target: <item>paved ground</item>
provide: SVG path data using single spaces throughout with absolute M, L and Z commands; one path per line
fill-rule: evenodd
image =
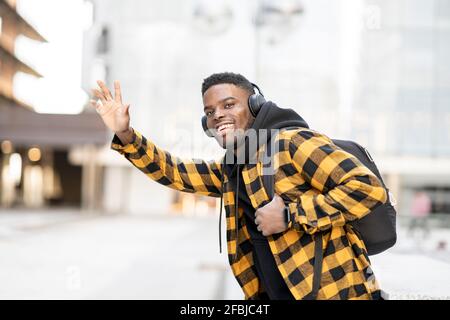
M 69 210 L 31 212 L 2 210 L 0 214 L 0 299 L 85 299 L 243 299 L 242 294 L 228 267 L 225 252 L 221 256 L 218 251 L 218 220 L 214 217 L 177 217 L 164 215 L 142 216 L 108 216 L 91 213 L 81 213 Z M 426 240 L 407 238 L 403 229 L 399 229 L 399 244 L 391 252 L 372 257 L 373 267 L 383 288 L 395 299 L 450 299 L 450 253 L 448 249 L 436 250 L 440 241 L 450 242 L 450 229 L 435 229 Z

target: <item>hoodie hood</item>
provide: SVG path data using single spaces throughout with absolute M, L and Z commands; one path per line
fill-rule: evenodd
M 256 130 L 263 129 L 279 129 L 289 127 L 300 127 L 309 128 L 309 127 L 305 120 L 297 113 L 294 110 L 290 109 L 281 108 L 272 102 L 268 101 L 262 105 L 260 110 L 251 128 Z
M 248 138 L 250 134 L 245 135 L 245 147 L 241 148 L 245 154 L 240 154 L 237 158 L 233 149 L 227 149 L 226 154 L 226 160 L 233 159 L 235 160 L 231 163 L 225 164 L 228 168 L 236 169 L 238 163 L 242 164 L 243 162 L 248 163 L 251 156 L 255 155 L 258 149 L 268 141 L 271 139 L 272 129 L 280 129 L 290 127 L 299 127 L 310 128 L 306 122 L 298 113 L 291 109 L 281 108 L 272 102 L 268 101 L 262 105 L 249 131 L 254 131 L 259 132 L 259 130 L 266 130 L 266 134 L 256 135 L 256 144 L 254 140 L 250 143 Z M 236 160 L 239 156 L 239 162 Z
M 305 120 L 297 113 L 291 109 L 280 108 L 271 101 L 266 101 L 261 107 L 250 129 L 258 131 L 263 129 L 267 130 L 267 135 L 262 138 L 257 134 L 257 142 L 250 146 L 246 135 L 244 143 L 247 145 L 245 145 L 245 162 L 247 163 L 251 156 L 254 155 L 259 148 L 270 140 L 271 136 L 271 129 L 280 129 L 290 127 L 300 127 L 309 128 L 309 127 Z M 225 159 L 234 159 L 233 163 L 229 164 L 224 161 L 222 169 L 222 180 L 225 173 L 228 175 L 229 181 L 234 187 L 233 187 L 235 194 L 235 218 L 238 222 L 238 202 L 240 171 L 243 164 L 239 164 L 233 150 L 228 149 L 226 152 Z M 222 197 L 221 202 L 219 220 L 219 239 L 220 253 L 221 251 L 221 227 L 222 205 Z M 236 226 L 236 243 L 238 240 L 238 229 Z M 223 188 L 223 180 L 222 183 L 222 196 L 224 191 Z

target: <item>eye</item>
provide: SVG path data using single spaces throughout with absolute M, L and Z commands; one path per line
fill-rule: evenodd
M 208 117 L 211 116 L 213 112 L 212 111 L 208 111 L 204 114 Z
M 229 103 L 225 105 L 225 108 L 228 109 L 234 106 L 234 104 L 230 103 Z

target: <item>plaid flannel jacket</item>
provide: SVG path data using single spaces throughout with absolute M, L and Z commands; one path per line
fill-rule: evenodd
M 378 178 L 352 155 L 340 149 L 326 136 L 309 129 L 300 128 L 280 131 L 274 139 L 278 149 L 274 155 L 275 171 L 275 190 L 290 208 L 293 220 L 286 231 L 267 237 L 278 268 L 295 299 L 312 299 L 315 235 L 322 231 L 322 245 L 323 259 L 321 279 L 317 299 L 370 299 L 380 290 L 370 267 L 370 263 L 364 243 L 347 222 L 360 218 L 387 200 L 387 195 Z M 252 253 L 252 246 L 242 209 L 238 209 L 238 222 L 235 213 L 235 196 L 227 176 L 222 174 L 222 161 L 182 160 L 161 149 L 136 131 L 132 144 L 124 145 L 115 137 L 111 147 L 121 153 L 135 166 L 149 177 L 159 183 L 179 191 L 192 192 L 215 197 L 223 197 L 226 212 L 228 257 L 233 272 L 247 299 L 258 299 L 264 290 L 256 274 Z M 262 164 L 259 160 L 256 164 L 246 164 L 242 171 L 247 193 L 255 210 L 269 202 L 262 180 Z M 258 152 L 260 160 L 265 150 L 263 145 Z

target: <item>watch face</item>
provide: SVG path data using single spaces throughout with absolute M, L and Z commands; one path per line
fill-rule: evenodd
M 290 215 L 289 208 L 287 207 L 285 207 L 283 213 L 284 211 L 285 220 L 286 224 L 288 224 L 290 220 Z

